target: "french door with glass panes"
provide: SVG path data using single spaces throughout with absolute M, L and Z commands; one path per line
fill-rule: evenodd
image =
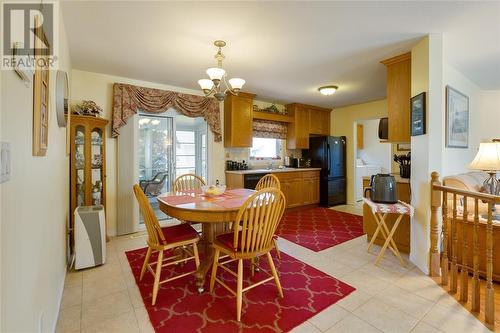
M 143 114 L 139 114 L 138 127 L 138 151 L 137 149 L 138 164 L 139 184 L 146 195 L 159 221 L 168 217 L 160 211 L 156 197 L 161 193 L 170 191 L 172 185 L 175 178 L 175 150 L 174 141 L 175 125 L 173 117 L 159 115 Z M 140 218 L 140 224 L 144 223 L 143 217 L 141 213 Z
M 158 115 L 139 114 L 138 121 L 138 160 L 139 184 L 147 196 L 159 221 L 169 219 L 159 208 L 156 198 L 161 193 L 171 191 L 174 180 L 181 175 L 191 173 L 199 175 L 207 180 L 207 132 L 205 127 L 199 125 L 200 119 L 193 123 L 193 119 L 170 112 Z M 139 222 L 143 223 L 142 215 Z

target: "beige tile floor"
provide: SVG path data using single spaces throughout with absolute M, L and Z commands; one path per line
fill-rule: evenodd
M 332 208 L 330 209 L 332 209 L 348 213 L 359 215 L 363 215 L 363 201 L 360 201 L 353 204 L 339 205 Z
M 379 267 L 373 264 L 376 255 L 366 253 L 366 235 L 317 253 L 283 239 L 279 239 L 279 245 L 281 250 L 336 278 L 355 287 L 357 291 L 318 314 L 294 329 L 293 333 L 343 332 L 454 332 L 488 332 L 487 328 L 465 310 L 450 296 L 435 283 L 410 263 L 407 268 L 401 267 L 391 253 L 387 253 Z M 126 258 L 125 251 L 145 246 L 145 233 L 113 238 L 107 245 L 108 260 L 106 264 L 100 267 L 67 274 L 57 329 L 57 332 L 122 332 L 154 332 Z

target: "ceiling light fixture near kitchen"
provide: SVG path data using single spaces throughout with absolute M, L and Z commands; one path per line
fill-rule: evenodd
M 217 62 L 217 67 L 207 69 L 206 72 L 210 79 L 203 79 L 197 80 L 206 97 L 213 95 L 218 101 L 224 101 L 226 93 L 230 93 L 234 95 L 238 95 L 246 81 L 240 78 L 233 78 L 226 81 L 227 74 L 222 67 L 222 62 L 225 57 L 222 52 L 222 47 L 226 46 L 226 42 L 221 40 L 215 40 L 214 45 L 218 48 L 218 52 L 214 55 Z M 222 82 L 224 83 L 225 89 L 222 88 Z
M 332 95 L 337 91 L 338 87 L 338 86 L 333 85 L 329 85 L 327 86 L 323 86 L 317 89 L 323 95 L 328 96 Z

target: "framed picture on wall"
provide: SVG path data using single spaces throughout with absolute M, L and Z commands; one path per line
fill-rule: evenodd
M 446 147 L 461 148 L 468 148 L 469 120 L 469 97 L 463 94 L 450 86 L 446 86 Z
M 409 143 L 398 143 L 396 148 L 398 152 L 399 151 L 411 151 L 411 144 Z
M 33 156 L 45 156 L 48 148 L 49 114 L 49 96 L 50 92 L 49 87 L 48 50 L 50 46 L 41 26 L 39 16 L 35 16 L 34 20 L 35 24 L 35 31 L 34 35 L 38 36 L 34 41 L 34 55 L 36 60 L 35 65 L 33 93 Z
M 425 92 L 423 92 L 411 98 L 411 136 L 415 136 L 422 135 L 426 133 L 426 103 Z

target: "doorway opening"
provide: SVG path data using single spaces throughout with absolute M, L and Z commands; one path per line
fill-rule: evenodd
M 355 180 L 354 184 L 355 188 L 354 193 L 356 202 L 362 202 L 364 185 L 363 184 L 363 178 L 380 173 L 391 173 L 392 158 L 391 157 L 391 144 L 380 140 L 378 134 L 379 119 L 367 119 L 363 120 L 358 120 L 354 122 L 354 138 L 356 138 L 354 144 L 354 168 Z

